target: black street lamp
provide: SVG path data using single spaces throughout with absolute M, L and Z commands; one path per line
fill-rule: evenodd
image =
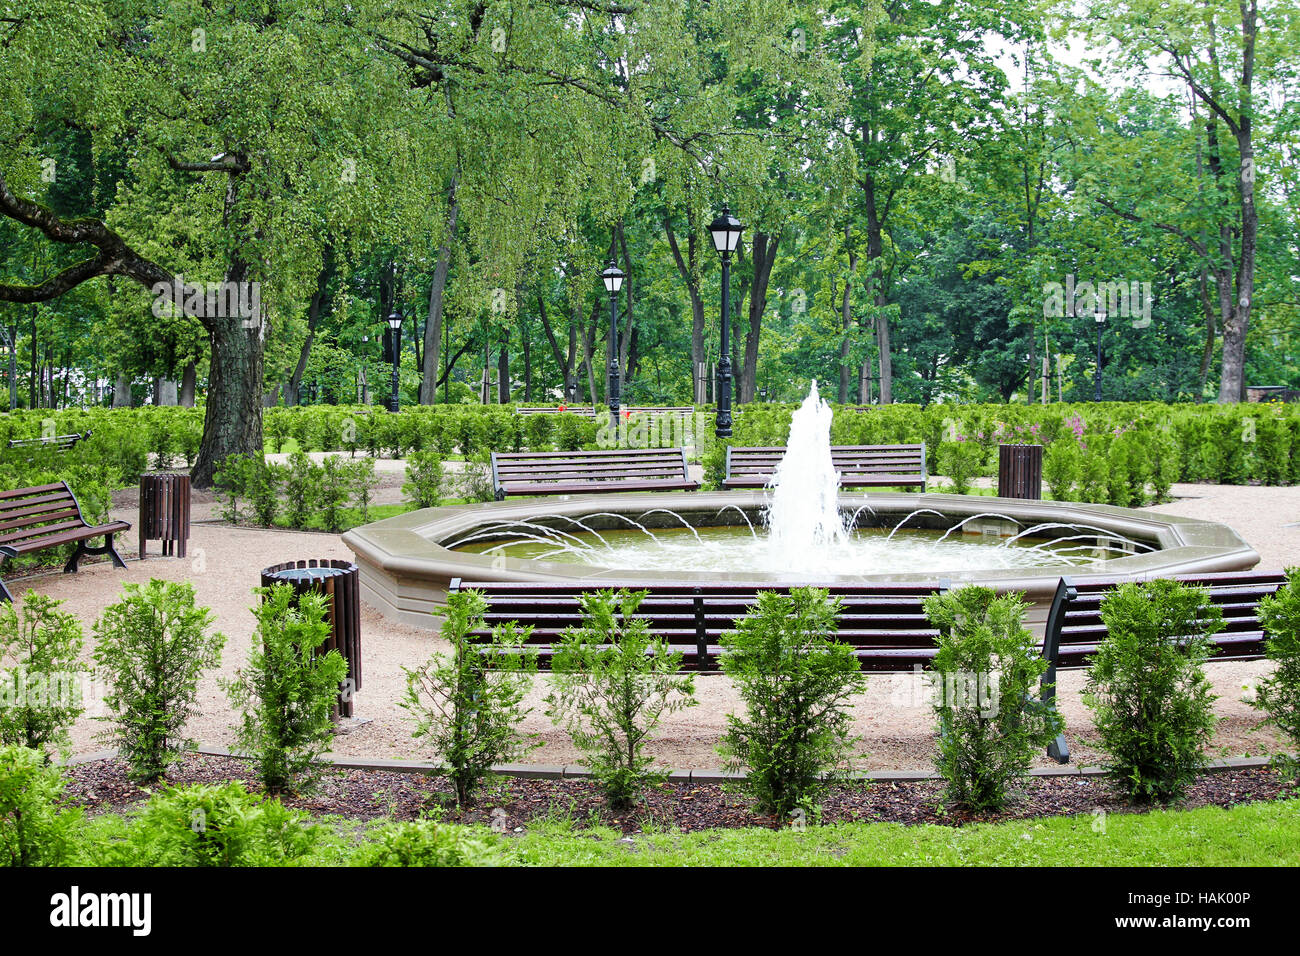
M 1098 307 L 1094 314 L 1097 333 L 1096 338 L 1096 357 L 1095 390 L 1094 400 L 1099 403 L 1102 399 L 1102 387 L 1101 383 L 1102 369 L 1102 345 L 1101 340 L 1103 328 L 1107 320 L 1107 314 L 1104 308 Z
M 391 395 L 389 401 L 389 411 L 395 413 L 399 411 L 399 373 L 400 351 L 400 336 L 403 319 L 400 313 L 394 310 L 387 319 L 390 331 L 390 343 L 392 351 L 392 368 Z
M 715 433 L 718 438 L 730 437 L 732 433 L 731 395 L 732 371 L 730 356 L 730 308 L 729 293 L 730 271 L 730 256 L 737 248 L 744 227 L 725 205 L 722 212 L 709 227 L 715 247 L 722 257 L 721 346 L 718 370 L 717 407 Z
M 619 334 L 617 316 L 617 295 L 620 290 L 626 275 L 611 258 L 600 275 L 610 296 L 610 339 L 608 377 L 608 402 L 610 414 L 610 425 L 616 437 L 618 433 L 620 406 Z

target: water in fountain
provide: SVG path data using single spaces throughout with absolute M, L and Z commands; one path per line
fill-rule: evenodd
M 844 518 L 839 509 L 840 476 L 833 466 L 830 437 L 833 409 L 820 398 L 815 379 L 806 398 L 792 417 L 786 451 L 768 484 L 772 495 L 765 514 L 770 552 L 797 567 L 810 565 L 827 546 L 841 545 L 848 536 Z

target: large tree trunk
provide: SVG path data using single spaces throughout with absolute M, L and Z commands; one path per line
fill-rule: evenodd
M 697 268 L 697 241 L 695 231 L 692 227 L 687 240 L 687 255 L 684 259 L 670 223 L 666 218 L 663 224 L 667 240 L 679 273 L 688 292 L 692 311 L 692 328 L 691 349 L 694 404 L 704 404 L 708 402 L 708 387 L 710 378 L 706 365 L 707 358 L 704 339 L 705 319 L 703 302 L 700 293 Z
M 160 376 L 154 376 L 154 406 L 176 406 L 178 402 L 178 383 L 174 380 L 164 378 Z
M 191 475 L 194 487 L 210 487 L 215 473 L 228 455 L 258 453 L 263 447 L 263 350 L 265 327 L 261 316 L 247 323 L 237 315 L 226 317 L 205 317 L 205 323 L 209 328 L 211 353 L 208 396 L 205 411 L 204 432 L 198 456 Z M 247 281 L 247 265 L 237 262 L 227 274 L 226 282 L 237 283 Z
M 498 403 L 504 405 L 510 403 L 511 397 L 510 365 L 509 358 L 509 347 L 508 338 L 501 343 L 498 356 Z
M 862 182 L 866 202 L 867 224 L 867 256 L 868 288 L 876 313 L 874 320 L 876 330 L 879 367 L 879 392 L 881 405 L 892 403 L 892 364 L 890 352 L 890 330 L 887 316 L 882 309 L 886 303 L 881 273 L 883 252 L 883 224 L 877 209 L 874 177 L 868 174 Z
M 456 197 L 457 177 L 453 176 L 450 186 L 449 204 L 447 210 L 444 242 L 440 245 L 429 295 L 429 308 L 424 337 L 424 351 L 421 373 L 420 404 L 433 404 L 437 402 L 438 369 L 443 328 L 444 297 L 454 236 L 458 220 L 459 204 Z
M 748 325 L 745 336 L 743 360 L 741 365 L 740 402 L 747 403 L 755 400 L 757 388 L 757 369 L 762 323 L 767 303 L 767 293 L 780 239 L 780 233 L 773 235 L 757 231 L 752 242 L 753 276 L 749 297 Z
M 124 372 L 118 372 L 116 379 L 112 404 L 112 408 L 128 408 L 132 406 L 131 385 L 131 376 Z
M 323 264 L 318 276 L 317 288 L 313 293 L 309 306 L 307 335 L 300 350 L 298 361 L 288 383 L 284 387 L 285 406 L 298 406 L 302 380 L 307 366 L 316 330 L 326 296 L 327 285 L 332 268 L 332 251 L 326 248 Z
M 197 364 L 196 360 L 191 360 L 183 367 L 179 399 L 179 404 L 184 407 L 194 407 L 196 396 L 197 374 Z
M 18 326 L 16 323 L 9 327 L 8 385 L 9 410 L 15 410 L 18 406 L 18 389 L 17 346 Z
M 581 306 L 574 304 L 574 315 L 570 317 L 567 354 L 562 353 L 550 322 L 544 298 L 539 287 L 537 294 L 539 313 L 544 332 L 556 363 L 563 376 L 563 394 L 566 402 L 574 401 L 576 396 L 575 364 L 577 345 L 577 311 Z

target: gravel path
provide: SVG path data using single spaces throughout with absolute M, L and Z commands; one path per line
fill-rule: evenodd
M 50 574 L 8 581 L 16 595 L 31 587 L 59 599 L 85 623 L 88 648 L 93 641 L 91 625 L 103 607 L 117 599 L 124 581 L 146 582 L 152 577 L 193 583 L 199 602 L 212 608 L 228 640 L 221 668 L 202 682 L 198 716 L 190 723 L 192 737 L 214 746 L 232 746 L 235 718 L 215 678 L 230 675 L 246 660 L 254 621 L 249 609 L 261 567 L 302 557 L 351 558 L 351 554 L 334 535 L 239 528 L 202 520 L 211 517 L 211 497 L 196 494 L 192 535 L 186 559 L 132 560 L 134 535 L 123 542 L 129 565 L 125 572 L 102 563 L 84 565 L 79 575 Z M 363 613 L 364 686 L 357 698 L 357 726 L 336 740 L 337 755 L 418 759 L 431 757 L 410 736 L 411 724 L 398 702 L 404 690 L 402 665 L 411 666 L 447 645 L 433 632 L 388 621 L 369 609 Z M 1231 525 L 1260 553 L 1262 570 L 1300 564 L 1300 488 L 1174 485 L 1175 500 L 1152 510 L 1222 521 Z M 861 734 L 862 769 L 928 769 L 933 745 L 933 718 L 913 675 L 876 675 L 855 708 L 854 732 Z M 738 698 L 724 677 L 707 677 L 697 680 L 698 705 L 668 718 L 652 749 L 663 763 L 676 768 L 705 769 L 720 766 L 714 747 Z M 1213 749 L 1215 757 L 1266 753 L 1278 745 L 1272 733 L 1255 730 L 1256 714 L 1242 701 L 1250 685 L 1269 669 L 1267 662 L 1210 664 L 1220 721 Z M 1070 670 L 1061 676 L 1060 701 L 1076 762 L 1093 763 L 1100 757 L 1089 744 L 1093 730 L 1079 696 L 1084 674 Z M 529 701 L 534 708 L 524 728 L 540 734 L 545 744 L 528 758 L 539 764 L 573 764 L 578 754 L 541 711 L 548 678 L 538 677 Z M 83 753 L 103 749 L 94 737 L 105 726 L 87 715 L 73 728 L 74 752 Z M 400 463 L 383 461 L 378 469 L 385 477 L 384 500 L 400 500 Z M 113 514 L 134 524 L 137 518 L 133 492 L 125 492 Z

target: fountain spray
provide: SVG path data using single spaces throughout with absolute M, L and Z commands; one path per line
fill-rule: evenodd
M 820 397 L 815 379 L 807 396 L 792 418 L 786 451 L 768 484 L 771 494 L 765 516 L 769 531 L 769 545 L 773 554 L 782 555 L 787 567 L 798 568 L 818 563 L 814 550 L 844 542 L 848 535 L 838 501 L 840 475 L 834 468 L 831 452 L 830 430 L 834 411 Z

